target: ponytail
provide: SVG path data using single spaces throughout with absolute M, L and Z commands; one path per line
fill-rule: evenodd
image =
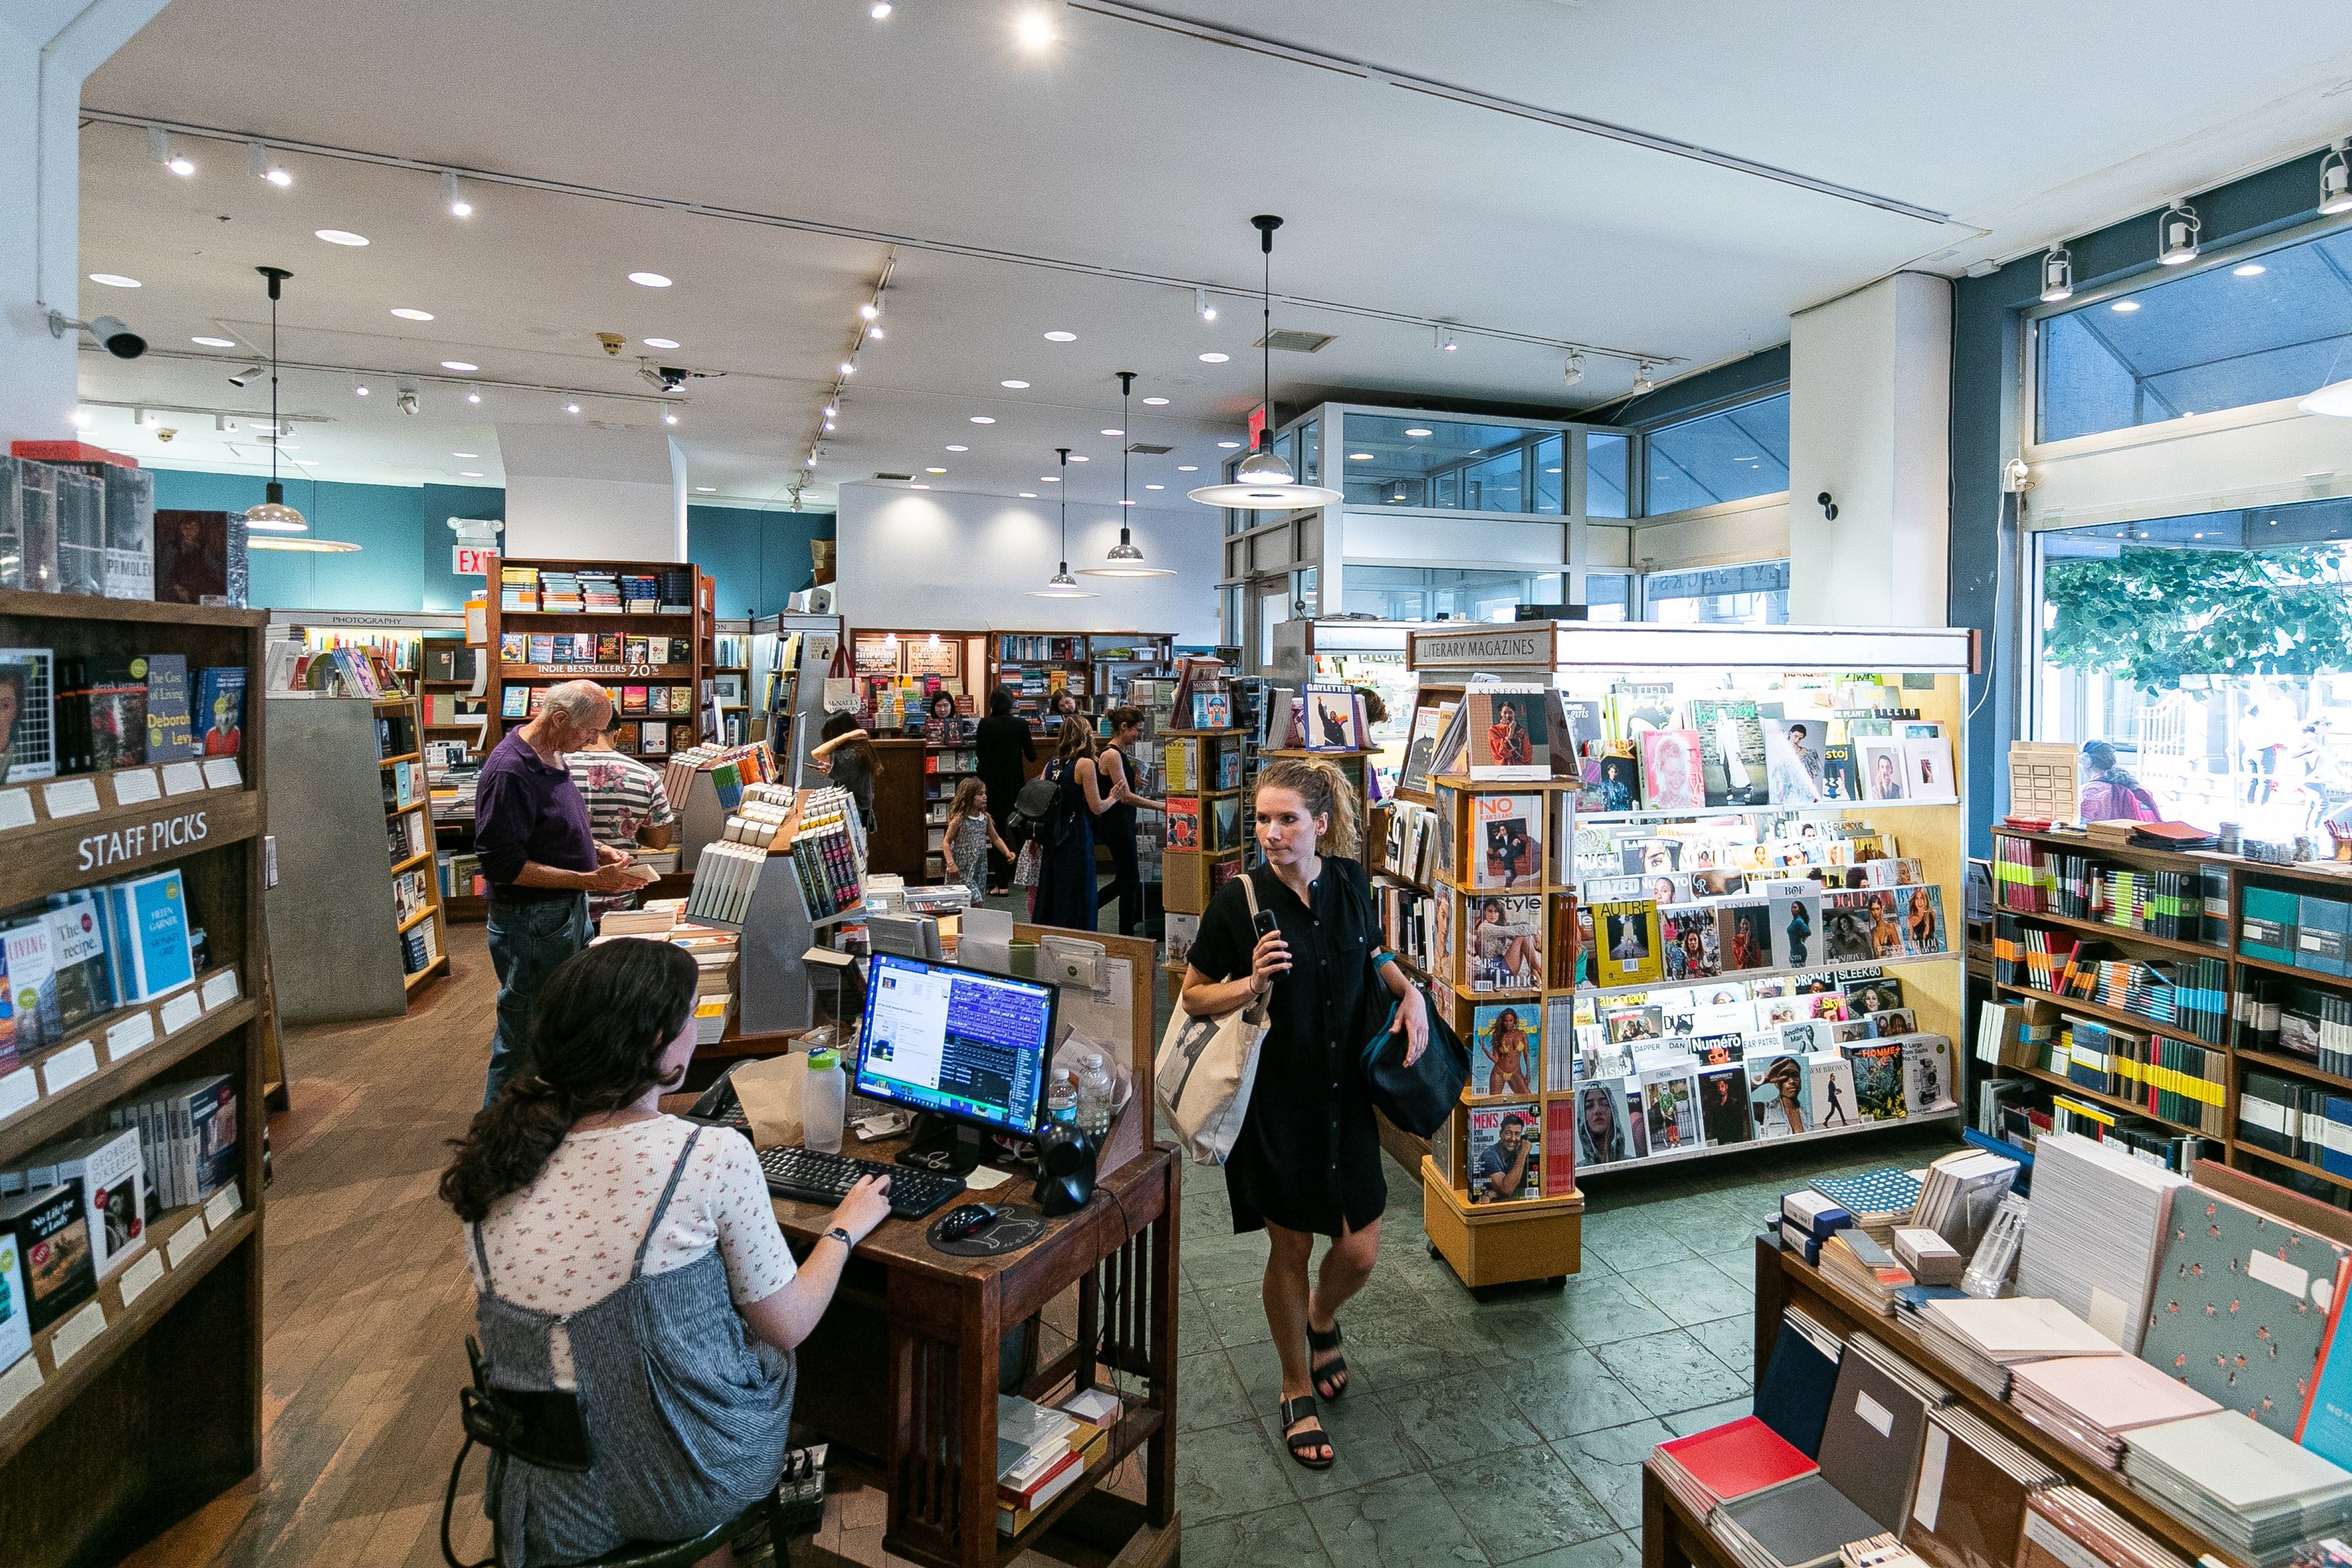
M 1260 770 L 1255 787 L 1260 792 L 1273 787 L 1296 793 L 1310 815 L 1328 817 L 1329 826 L 1318 839 L 1318 854 L 1354 858 L 1360 852 L 1357 792 L 1339 767 L 1328 760 L 1315 757 L 1282 757 L 1272 760 Z

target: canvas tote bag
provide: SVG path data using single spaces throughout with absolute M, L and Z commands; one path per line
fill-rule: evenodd
M 1155 1099 L 1194 1163 L 1217 1166 L 1227 1160 L 1246 1116 L 1263 1038 L 1266 1031 L 1266 994 L 1259 994 L 1244 1006 L 1220 1016 L 1194 1016 L 1181 1000 L 1171 1016 L 1155 1061 Z M 1258 909 L 1251 877 L 1241 875 L 1254 930 Z

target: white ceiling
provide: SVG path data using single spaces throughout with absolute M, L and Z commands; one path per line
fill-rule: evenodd
M 1251 213 L 1280 212 L 1276 289 L 1365 310 L 1463 321 L 1457 353 L 1438 353 L 1428 326 L 1284 303 L 1275 324 L 1338 334 L 1318 355 L 1275 355 L 1276 396 L 1287 405 L 1328 390 L 1563 409 L 1622 395 L 1631 364 L 1601 357 L 1570 395 L 1558 349 L 1477 334 L 1468 325 L 1660 355 L 1674 374 L 1786 340 L 1788 313 L 1908 265 L 1957 274 L 2319 145 L 2352 123 L 2352 47 L 2326 0 L 2232 8 L 2226 26 L 2189 0 L 1934 7 L 1717 0 L 1163 1 L 1183 17 L 1707 147 L 1951 216 L 1943 223 L 1051 0 L 902 0 L 878 23 L 864 0 L 621 7 L 514 0 L 491 9 L 446 0 L 175 0 L 87 85 L 85 108 L 413 160 L 425 170 L 284 152 L 289 190 L 250 177 L 241 144 L 178 134 L 199 171 L 184 181 L 150 163 L 142 130 L 99 121 L 83 137 L 82 268 L 140 278 L 136 292 L 83 284 L 84 312 L 114 311 L 173 352 L 199 333 L 261 341 L 268 317 L 256 264 L 290 268 L 280 339 L 288 361 L 432 374 L 445 358 L 481 366 L 482 396 L 428 380 L 415 418 L 394 411 L 390 377 L 289 371 L 289 447 L 318 477 L 412 483 L 476 470 L 496 483 L 498 424 L 581 419 L 664 429 L 635 369 L 644 336 L 678 339 L 658 360 L 725 374 L 689 384 L 673 434 L 716 499 L 773 500 L 791 481 L 875 279 L 890 265 L 885 341 L 867 345 L 807 497 L 887 470 L 955 490 L 1036 491 L 1059 444 L 1088 458 L 1073 499 L 1117 496 L 1118 426 L 1179 450 L 1138 462 L 1135 485 L 1201 483 L 1256 398 L 1256 309 L 1229 295 L 1213 325 L 1196 319 L 1192 290 L 1083 268 L 1254 289 L 1259 271 Z M 230 363 L 157 356 L 130 364 L 84 354 L 86 398 L 176 404 L 168 449 L 121 411 L 92 408 L 92 437 L 172 465 L 251 468 L 257 450 L 215 432 L 211 411 L 263 412 L 268 386 L 229 387 Z M 659 199 L 656 205 L 472 179 L 473 217 L 449 217 L 433 169 L 447 165 Z M 1118 369 L 1169 405 L 1117 416 Z M 858 233 L 823 233 L 695 211 L 696 205 Z M 1055 34 L 1042 48 L 1016 41 L 1033 12 Z M 363 250 L 315 240 L 321 226 L 368 235 Z M 638 268 L 674 278 L 665 291 L 627 282 Z M 618 360 L 598 349 L 599 331 L 632 340 Z M 433 310 L 429 325 L 394 320 L 395 305 Z

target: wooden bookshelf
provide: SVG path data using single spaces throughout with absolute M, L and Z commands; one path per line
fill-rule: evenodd
M 395 933 L 404 944 L 404 991 L 411 999 L 428 984 L 449 973 L 450 964 L 437 860 L 437 829 L 432 819 L 429 782 L 420 749 L 425 733 L 422 692 L 405 699 L 389 699 L 373 704 L 377 719 L 404 721 L 408 728 L 405 751 L 379 759 L 379 770 L 386 774 L 386 786 L 392 787 L 392 777 L 404 768 L 409 781 L 410 799 L 404 805 L 396 797 L 385 812 L 387 826 L 404 814 L 420 812 L 424 815 L 427 848 L 420 862 L 415 857 L 394 870 L 395 879 L 421 869 L 426 898 L 409 915 L 396 918 Z M 413 970 L 407 967 L 404 948 L 410 931 L 422 925 L 429 955 L 426 964 Z M 396 733 L 391 744 L 404 744 Z
M 1013 690 L 1016 714 L 1027 720 L 1035 734 L 1050 731 L 1051 679 L 1058 672 L 1074 687 L 1083 680 L 1079 710 L 1093 720 L 1125 700 L 1117 688 L 1126 679 L 1170 672 L 1174 659 L 1173 634 L 1134 631 L 1091 632 L 1038 631 L 999 628 L 987 634 L 987 690 L 1006 685 Z M 1033 671 L 1045 678 L 1047 692 L 1024 694 L 1020 687 Z
M 711 606 L 716 594 L 710 579 L 688 563 L 543 558 L 499 560 L 490 566 L 484 616 L 485 640 L 478 653 L 485 667 L 486 722 L 481 744 L 485 752 L 522 718 L 506 716 L 506 691 L 512 687 L 542 688 L 572 679 L 593 679 L 604 684 L 620 710 L 626 687 L 688 688 L 693 694 L 688 711 L 659 714 L 618 712 L 625 724 L 618 749 L 660 765 L 683 732 L 688 744 L 700 736 L 702 708 L 710 692 L 709 668 L 713 651 Z M 508 567 L 562 572 L 607 572 L 618 575 L 654 575 L 684 570 L 693 576 L 689 605 L 683 614 L 503 609 L 500 572 Z M 685 661 L 536 663 L 528 657 L 508 661 L 501 654 L 504 635 L 549 636 L 583 633 L 626 637 L 660 636 L 685 643 Z M 660 750 L 646 749 L 640 726 L 657 718 L 671 727 Z
M 117 1561 L 255 1472 L 261 1449 L 261 1397 L 265 960 L 262 879 L 268 714 L 262 693 L 267 613 L 0 591 L 0 633 L 13 647 L 49 647 L 58 658 L 167 652 L 186 657 L 192 693 L 199 668 L 236 665 L 247 671 L 247 701 L 236 783 L 0 831 L 0 899 L 11 903 L 172 867 L 183 875 L 190 925 L 204 928 L 212 965 L 193 987 L 91 1019 L 66 1043 L 0 1078 L 14 1110 L 0 1116 L 0 1164 L 11 1164 L 59 1138 L 103 1130 L 108 1108 L 151 1086 L 226 1073 L 234 1079 L 239 1141 L 237 1178 L 208 1215 L 191 1206 L 151 1219 L 144 1247 L 102 1279 L 97 1298 L 38 1337 L 32 1356 L 0 1370 L 0 1568 Z M 101 801 L 123 791 L 122 770 L 101 786 Z
M 984 713 L 990 633 L 952 629 L 858 626 L 846 632 L 846 646 L 861 723 L 877 739 L 918 734 L 927 711 L 921 691 L 929 679 L 937 679 L 943 691 L 959 699 L 958 712 L 972 724 Z M 886 693 L 898 692 L 900 710 L 894 722 Z
M 1188 804 L 1195 838 L 1191 847 L 1169 844 L 1161 857 L 1162 906 L 1169 912 L 1200 915 L 1221 885 L 1241 868 L 1246 834 L 1241 774 L 1243 731 L 1239 729 L 1170 729 L 1160 731 L 1161 777 L 1168 778 L 1171 756 L 1186 755 L 1191 760 L 1177 770 L 1188 782 L 1167 787 L 1163 796 L 1171 809 L 1162 819 L 1164 845 L 1173 824 L 1187 818 L 1184 806 Z M 1213 830 L 1213 818 L 1221 804 L 1231 805 L 1234 826 L 1230 840 Z

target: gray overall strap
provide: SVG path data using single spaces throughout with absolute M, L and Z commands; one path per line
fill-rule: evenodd
M 482 1234 L 482 1222 L 478 1220 L 467 1226 L 467 1233 L 473 1247 L 483 1282 L 483 1289 L 494 1298 L 497 1294 L 492 1279 Z
M 672 1196 L 693 1153 L 702 1128 L 698 1125 L 690 1132 L 657 1202 L 646 1232 L 635 1253 L 631 1274 L 632 1281 L 639 1278 L 646 1251 L 664 1217 Z

